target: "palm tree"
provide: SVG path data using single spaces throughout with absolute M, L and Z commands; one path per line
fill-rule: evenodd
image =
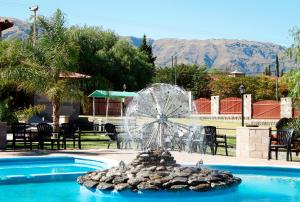
M 53 114 L 53 122 L 56 130 L 58 128 L 59 122 L 59 110 L 62 101 L 78 100 L 82 100 L 84 94 L 78 88 L 74 81 L 60 78 L 61 74 L 76 70 L 78 66 L 77 63 L 79 52 L 79 48 L 71 38 L 70 33 L 66 27 L 64 17 L 61 11 L 57 10 L 52 17 L 48 18 L 44 17 L 38 17 L 39 35 L 34 46 L 30 40 L 14 41 L 3 51 L 2 60 L 0 57 L 0 67 L 6 67 L 1 70 L 2 85 L 13 84 L 19 89 L 22 89 L 28 92 L 32 92 L 46 96 L 52 104 Z

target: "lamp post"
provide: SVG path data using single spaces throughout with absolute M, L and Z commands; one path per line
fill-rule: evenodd
M 39 5 L 33 6 L 28 9 L 33 12 L 33 33 L 32 37 L 33 45 L 35 45 L 36 41 L 36 33 L 37 35 L 36 30 L 37 32 L 36 27 L 36 22 L 37 12 L 39 8 L 39 6 L 37 6 Z
M 239 89 L 240 95 L 241 93 L 242 105 L 242 126 L 244 126 L 244 95 L 246 90 L 244 86 L 245 85 L 240 85 Z

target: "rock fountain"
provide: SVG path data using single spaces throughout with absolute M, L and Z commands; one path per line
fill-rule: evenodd
M 230 172 L 215 170 L 210 170 L 198 165 L 195 167 L 185 167 L 178 165 L 168 150 L 150 150 L 139 153 L 135 159 L 130 164 L 126 165 L 121 161 L 120 165 L 106 170 L 101 170 L 88 173 L 86 175 L 78 177 L 77 182 L 88 188 L 94 188 L 100 190 L 115 190 L 120 191 L 124 190 L 141 191 L 151 190 L 154 191 L 164 190 L 177 191 L 191 190 L 200 192 L 229 187 L 240 183 L 241 179 L 233 176 Z
M 196 166 L 192 167 L 184 167 L 176 163 L 168 149 L 176 146 L 180 147 L 184 144 L 190 147 L 195 137 L 195 131 L 191 130 L 187 125 L 177 122 L 176 119 L 187 117 L 192 111 L 192 107 L 187 95 L 187 92 L 177 86 L 173 86 L 168 84 L 153 84 L 153 85 L 139 92 L 137 96 L 132 100 L 127 109 L 126 117 L 133 117 L 142 119 L 143 123 L 137 126 L 131 126 L 127 123 L 127 135 L 131 141 L 137 141 L 141 146 L 142 150 L 132 162 L 127 165 L 121 160 L 119 166 L 104 170 L 90 172 L 83 176 L 78 177 L 77 182 L 90 189 L 107 190 L 115 190 L 120 191 L 124 190 L 141 191 L 149 190 L 154 191 L 164 190 L 179 191 L 191 190 L 200 192 L 229 187 L 240 183 L 241 179 L 233 176 L 230 172 L 217 170 L 211 170 L 202 166 L 202 161 L 197 162 Z M 184 134 L 190 134 L 188 139 L 185 138 Z M 201 136 L 196 136 L 201 139 Z

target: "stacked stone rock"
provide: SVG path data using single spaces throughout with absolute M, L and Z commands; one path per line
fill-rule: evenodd
M 161 190 L 184 191 L 182 190 L 204 191 L 208 191 L 214 189 L 224 188 L 239 184 L 241 179 L 233 176 L 230 172 L 215 170 L 210 170 L 205 168 L 195 167 L 182 167 L 178 164 L 176 162 L 170 152 L 163 150 L 152 150 L 140 153 L 131 163 L 126 166 L 123 162 L 117 167 L 113 167 L 106 170 L 99 170 L 94 172 L 90 172 L 83 176 L 78 177 L 77 182 L 88 188 L 95 188 L 101 190 L 115 190 L 120 191 L 129 189 L 133 191 L 140 191 L 151 190 L 156 191 Z

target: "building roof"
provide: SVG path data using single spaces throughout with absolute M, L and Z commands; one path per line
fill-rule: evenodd
M 0 18 L 0 31 L 2 31 L 12 27 L 14 24 L 13 22 L 7 19 Z
M 99 90 L 95 90 L 95 91 L 88 96 L 88 97 L 103 98 L 119 98 L 132 97 L 137 96 L 137 93 L 133 92 L 121 91 L 111 91 Z
M 236 70 L 230 73 L 231 74 L 244 74 L 246 73 Z
M 91 76 L 79 73 L 73 72 L 63 72 L 65 73 L 60 73 L 59 78 L 63 78 L 78 79 L 82 79 L 91 78 Z

